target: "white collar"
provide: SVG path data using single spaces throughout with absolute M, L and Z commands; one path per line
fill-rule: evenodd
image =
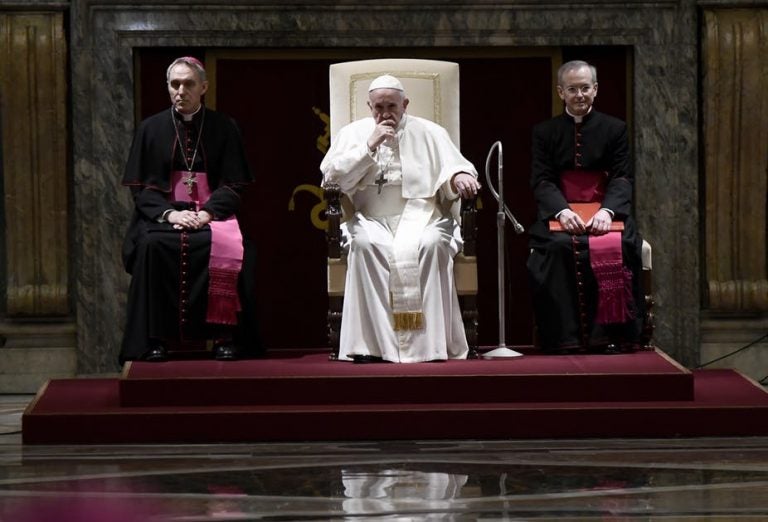
M 192 121 L 192 120 L 196 114 L 200 111 L 203 106 L 201 102 L 196 110 L 192 113 L 188 114 L 179 112 L 174 107 L 174 111 L 181 116 L 182 119 L 187 122 Z
M 574 115 L 569 111 L 567 107 L 565 109 L 566 113 L 574 119 L 575 123 L 581 123 L 583 119 L 583 117 L 591 113 L 592 107 L 591 105 L 586 115 Z

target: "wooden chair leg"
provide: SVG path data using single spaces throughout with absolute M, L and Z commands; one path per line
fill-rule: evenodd
M 338 360 L 340 345 L 340 332 L 342 316 L 343 302 L 343 296 L 330 296 L 329 299 L 328 324 L 328 333 L 329 345 L 331 348 L 331 352 L 329 355 L 329 360 Z
M 459 297 L 462 313 L 462 318 L 469 349 L 467 359 L 475 359 L 479 357 L 477 349 L 478 341 L 478 319 L 477 300 L 476 295 L 463 295 Z
M 342 195 L 340 187 L 336 184 L 329 184 L 324 185 L 324 198 L 327 204 L 325 213 L 328 221 L 326 236 L 329 262 L 328 266 L 329 274 L 329 286 L 332 279 L 343 289 L 343 281 L 346 271 L 338 272 L 338 266 L 342 257 L 341 236 L 342 207 L 341 200 Z M 334 292 L 329 297 L 329 308 L 327 317 L 329 345 L 331 349 L 328 360 L 338 360 L 340 345 L 340 332 L 343 303 L 343 291 L 339 292 L 337 288 L 329 288 L 329 293 Z M 331 271 L 335 271 L 332 275 Z
M 655 304 L 652 293 L 652 271 L 648 269 L 642 269 L 641 282 L 645 305 L 645 314 L 643 324 L 643 330 L 641 336 L 641 341 L 645 349 L 653 349 L 653 335 L 655 327 L 655 320 L 653 308 Z

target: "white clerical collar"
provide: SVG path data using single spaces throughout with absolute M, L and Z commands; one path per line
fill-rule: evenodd
M 567 107 L 565 109 L 566 113 L 574 119 L 575 123 L 581 123 L 584 117 L 590 113 L 592 109 L 592 106 L 590 106 L 588 111 L 587 114 L 583 115 L 574 115 L 569 111 Z
M 200 104 L 199 104 L 197 109 L 192 113 L 188 114 L 179 112 L 179 111 L 174 108 L 174 110 L 183 120 L 187 122 L 192 121 L 192 120 L 196 114 L 200 111 L 202 107 L 202 103 Z

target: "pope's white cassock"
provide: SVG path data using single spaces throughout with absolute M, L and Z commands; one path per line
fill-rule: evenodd
M 444 128 L 425 119 L 404 114 L 397 127 L 397 140 L 390 145 L 382 144 L 374 153 L 368 149 L 367 142 L 375 127 L 374 118 L 365 118 L 351 123 L 340 130 L 321 165 L 325 183 L 337 183 L 353 203 L 356 212 L 342 227 L 348 265 L 340 340 L 339 360 L 351 360 L 353 355 L 372 355 L 393 362 L 414 362 L 466 358 L 468 351 L 453 275 L 453 259 L 462 246 L 458 222 L 459 194 L 452 189 L 449 182 L 454 174 L 465 172 L 477 177 L 475 167 L 462 156 Z M 383 172 L 387 182 L 380 187 L 376 182 Z

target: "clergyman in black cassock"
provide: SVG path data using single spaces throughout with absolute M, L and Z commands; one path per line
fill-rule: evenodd
M 537 220 L 530 228 L 530 255 L 527 263 L 531 287 L 538 338 L 541 348 L 549 353 L 561 353 L 573 350 L 626 351 L 636 347 L 642 331 L 644 304 L 640 283 L 642 241 L 632 217 L 633 172 L 630 160 L 626 124 L 618 119 L 593 110 L 592 103 L 597 93 L 596 71 L 588 63 L 578 61 L 565 63 L 558 74 L 558 92 L 565 103 L 564 114 L 534 126 L 533 135 L 531 185 L 536 199 L 538 211 Z M 617 266 L 606 278 L 595 265 L 597 255 L 594 251 L 596 242 L 607 238 L 614 234 Z M 574 180 L 582 191 L 586 185 L 590 195 L 589 200 L 599 204 L 599 210 L 592 219 L 581 219 L 571 208 L 572 186 L 567 185 Z M 616 228 L 614 222 L 623 223 L 623 231 L 611 232 Z M 559 224 L 562 231 L 550 231 L 551 223 Z
M 167 359 L 169 348 L 181 350 L 211 342 L 217 359 L 233 359 L 239 356 L 256 356 L 262 351 L 256 322 L 254 276 L 255 265 L 253 244 L 241 237 L 236 217 L 244 187 L 253 181 L 238 127 L 230 117 L 206 108 L 199 99 L 207 88 L 203 65 L 192 57 L 176 59 L 168 70 L 169 91 L 173 106 L 144 120 L 137 129 L 124 173 L 123 184 L 131 189 L 135 206 L 123 247 L 124 267 L 132 275 L 127 304 L 127 318 L 119 362 L 141 359 L 159 361 Z M 213 231 L 217 226 L 230 227 L 215 236 L 228 240 L 236 253 L 224 257 L 221 266 L 213 264 L 212 249 L 222 250 L 212 246 Z M 217 239 L 217 244 L 226 245 L 226 241 Z

